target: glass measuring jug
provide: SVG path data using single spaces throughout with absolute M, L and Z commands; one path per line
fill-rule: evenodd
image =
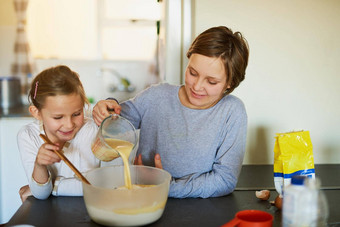
M 138 142 L 138 137 L 135 129 L 131 122 L 124 118 L 116 114 L 111 114 L 110 116 L 104 119 L 100 126 L 96 136 L 93 141 L 91 147 L 93 153 L 99 160 L 107 162 L 114 160 L 120 156 L 118 149 L 132 149 L 129 160 L 132 163 L 135 157 L 135 152 L 133 152 Z

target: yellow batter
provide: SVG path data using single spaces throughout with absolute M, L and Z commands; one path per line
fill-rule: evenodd
M 117 150 L 121 157 L 123 161 L 124 167 L 124 174 L 125 186 L 129 189 L 133 188 L 132 187 L 131 181 L 131 177 L 129 165 L 129 159 L 128 161 L 131 152 L 134 146 L 133 144 L 127 141 L 115 139 L 105 139 L 105 142 L 114 149 Z
M 134 146 L 133 144 L 127 141 L 115 139 L 105 139 L 105 142 L 110 146 L 116 150 L 117 150 L 121 157 L 123 161 L 124 165 L 124 174 L 125 186 L 117 188 L 117 190 L 122 190 L 138 188 L 156 186 L 154 185 L 132 185 L 131 181 L 131 177 L 129 165 L 129 160 L 128 160 L 131 152 Z M 113 211 L 118 214 L 133 215 L 145 213 L 149 213 L 156 212 L 160 209 L 163 211 L 166 201 L 166 200 L 160 203 L 154 203 L 154 204 L 150 206 L 134 208 L 130 208 L 114 209 Z

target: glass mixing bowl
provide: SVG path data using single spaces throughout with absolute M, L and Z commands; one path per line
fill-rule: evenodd
M 146 186 L 129 189 L 119 187 L 124 186 L 124 166 L 110 166 L 98 168 L 91 170 L 85 174 L 86 177 L 91 184 L 83 183 L 83 191 L 85 204 L 90 217 L 94 222 L 108 226 L 137 226 L 149 224 L 159 219 L 162 215 L 167 201 L 171 176 L 167 171 L 158 168 L 143 166 L 132 165 L 130 167 L 132 184 L 143 185 Z

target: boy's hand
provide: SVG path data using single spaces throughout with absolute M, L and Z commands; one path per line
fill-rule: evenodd
M 117 113 L 115 114 L 120 114 L 121 110 L 121 106 L 114 100 L 100 100 L 94 107 L 92 113 L 92 115 L 93 119 L 98 126 L 102 123 L 103 120 L 107 117 L 113 112 Z
M 161 158 L 159 154 L 156 154 L 154 160 L 156 169 L 157 168 L 163 169 L 161 161 Z
M 161 158 L 159 154 L 156 154 L 154 158 L 155 166 L 157 168 L 163 169 L 161 161 Z M 141 154 L 139 154 L 136 158 L 134 162 L 135 165 L 143 165 L 142 158 Z

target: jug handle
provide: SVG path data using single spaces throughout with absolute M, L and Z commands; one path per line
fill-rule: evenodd
M 223 225 L 221 226 L 224 227 L 232 227 L 237 226 L 240 222 L 240 220 L 239 219 L 235 217 L 235 218 Z

